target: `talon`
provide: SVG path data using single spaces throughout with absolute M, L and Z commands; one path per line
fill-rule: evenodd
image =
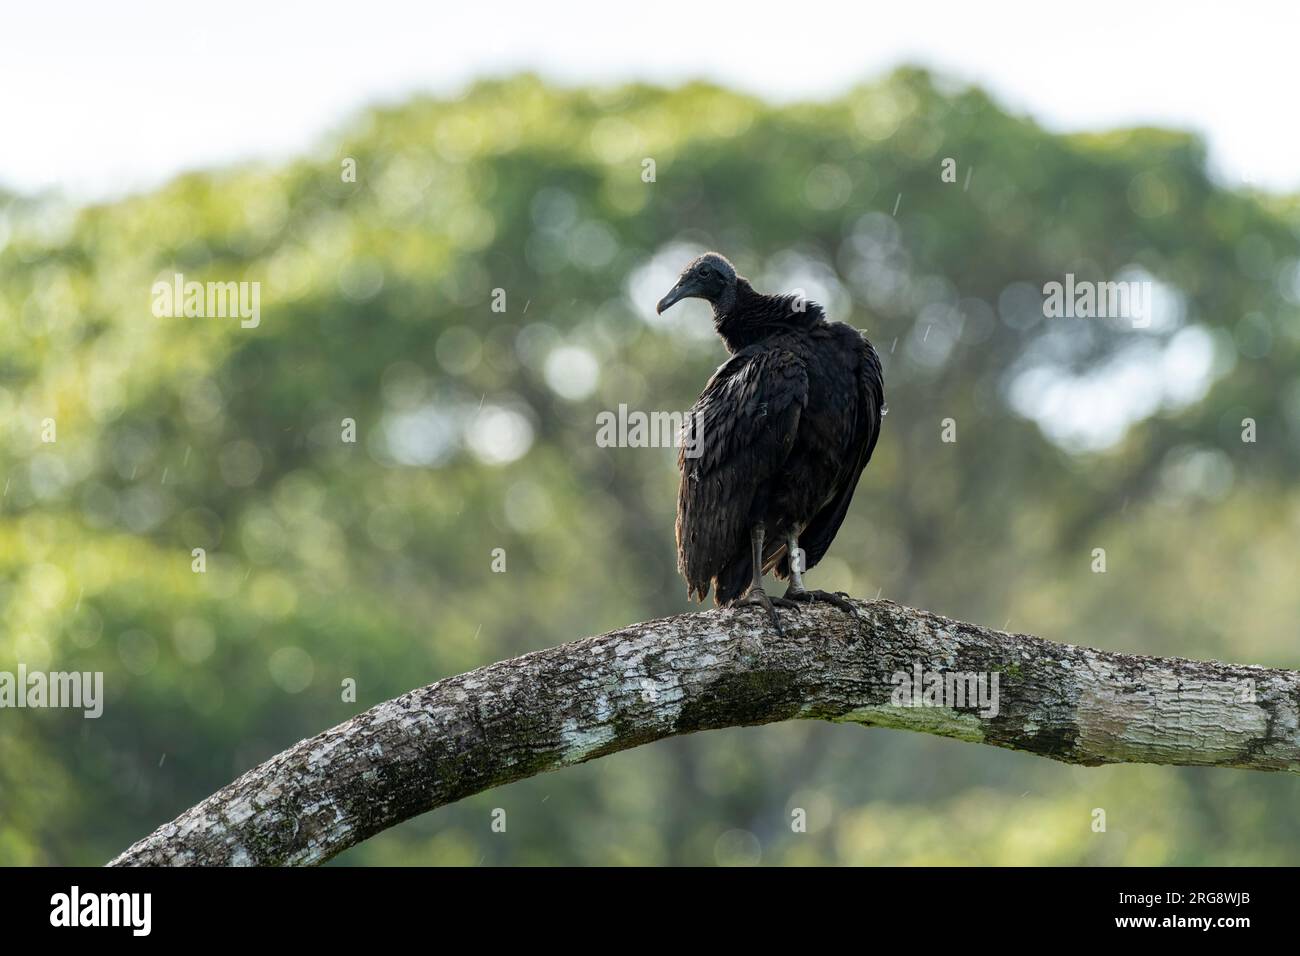
M 856 606 L 852 603 L 851 596 L 842 591 L 836 592 L 829 592 L 820 590 L 800 589 L 792 585 L 786 592 L 786 598 L 806 598 L 806 603 L 810 605 L 819 600 L 832 605 L 850 615 L 854 621 L 854 634 L 856 638 L 861 632 L 861 619 Z
M 761 587 L 751 589 L 744 598 L 736 602 L 736 606 L 755 606 L 760 607 L 766 611 L 773 626 L 779 636 L 784 637 L 784 632 L 776 610 L 777 606 L 789 607 L 793 606 L 793 602 L 784 597 L 772 600 Z

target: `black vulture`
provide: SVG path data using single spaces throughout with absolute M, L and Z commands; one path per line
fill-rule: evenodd
M 759 605 L 780 631 L 776 607 L 821 600 L 855 613 L 845 594 L 805 589 L 801 575 L 822 560 L 843 521 L 859 479 L 876 446 L 884 405 L 882 365 L 874 347 L 856 328 L 826 318 L 822 307 L 797 295 L 768 295 L 756 292 L 725 257 L 710 251 L 691 262 L 656 308 L 660 313 L 685 297 L 703 298 L 713 306 L 715 330 L 731 355 L 711 378 L 687 418 L 691 440 L 682 442 L 677 460 L 681 471 L 676 526 L 678 565 L 692 598 L 703 602 L 712 588 L 716 605 Z M 783 598 L 771 599 L 763 589 L 763 574 L 769 570 L 790 583 Z

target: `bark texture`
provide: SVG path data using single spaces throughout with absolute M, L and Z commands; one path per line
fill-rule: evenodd
M 824 606 L 782 613 L 785 634 L 778 637 L 759 609 L 719 610 L 655 620 L 489 665 L 406 693 L 285 750 L 130 847 L 109 865 L 314 865 L 401 821 L 489 788 L 672 736 L 696 731 L 808 718 L 918 731 L 1019 750 L 1075 764 L 1146 763 L 1297 771 L 1300 767 L 1300 672 L 1114 653 L 976 626 L 884 601 L 860 602 L 861 628 L 840 611 Z M 899 705 L 900 673 L 910 681 L 919 668 L 929 673 L 998 675 L 997 709 L 944 698 L 946 706 Z

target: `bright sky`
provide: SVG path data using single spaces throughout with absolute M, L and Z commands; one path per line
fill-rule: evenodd
M 533 2 L 379 0 L 295 2 L 234 0 L 198 5 L 159 0 L 43 0 L 6 2 L 0 30 L 0 185 L 28 192 L 52 188 L 76 198 L 104 197 L 152 185 L 181 170 L 210 167 L 249 157 L 275 158 L 298 152 L 367 103 L 401 98 L 412 91 L 451 91 L 476 77 L 531 69 L 565 82 L 608 82 L 636 78 L 672 84 L 694 76 L 711 78 L 780 100 L 830 96 L 903 62 L 919 63 L 987 87 L 1005 104 L 1062 131 L 1149 122 L 1204 132 L 1222 180 L 1284 190 L 1300 189 L 1299 5 L 1285 0 L 1229 4 L 1094 0 L 1066 5 L 1023 2 L 805 1 L 782 3 L 664 0 L 652 3 L 576 0 Z

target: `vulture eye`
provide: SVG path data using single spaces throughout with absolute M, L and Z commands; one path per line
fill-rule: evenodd
M 710 276 L 713 271 L 711 267 L 707 266 L 702 266 L 700 269 L 700 277 L 706 278 Z

